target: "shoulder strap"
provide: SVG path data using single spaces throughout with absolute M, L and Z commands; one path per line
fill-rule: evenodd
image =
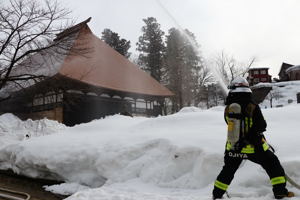
M 252 103 L 250 103 L 246 106 L 245 111 L 245 113 L 250 117 L 252 117 L 255 109 L 256 107 L 256 105 Z
M 225 114 L 228 114 L 229 110 L 229 106 L 228 104 L 225 108 Z

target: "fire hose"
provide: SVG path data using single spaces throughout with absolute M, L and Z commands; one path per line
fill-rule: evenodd
M 285 175 L 286 179 L 291 185 L 300 190 L 300 185 L 298 184 L 287 175 Z
M 13 190 L 3 189 L 5 188 L 0 188 L 0 197 L 10 200 L 29 200 L 31 198 L 29 194 L 27 193 L 17 191 Z

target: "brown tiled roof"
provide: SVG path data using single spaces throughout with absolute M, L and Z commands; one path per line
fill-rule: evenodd
M 120 91 L 139 94 L 157 96 L 172 96 L 173 93 L 154 79 L 149 75 L 116 51 L 92 33 L 86 23 L 84 27 L 81 23 L 81 28 L 79 32 L 77 40 L 74 43 L 74 48 L 83 43 L 89 50 L 89 52 L 83 56 L 81 55 L 68 55 L 65 59 L 59 71 L 59 74 L 95 86 Z

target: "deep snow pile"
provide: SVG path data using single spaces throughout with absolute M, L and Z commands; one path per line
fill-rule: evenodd
M 62 124 L 58 123 L 58 122 L 46 119 L 38 120 L 34 121 L 29 119 L 30 120 L 23 121 L 21 120 L 17 117 L 12 114 L 8 113 L 6 114 L 0 115 L 0 138 L 1 136 L 0 145 L 0 149 L 5 147 L 7 145 L 27 139 L 31 138 L 32 137 L 38 137 L 40 136 L 54 134 L 64 129 L 66 127 Z
M 223 107 L 217 107 L 210 110 L 201 110 L 193 108 L 186 108 L 177 114 L 155 118 L 129 117 L 117 115 L 73 127 L 60 130 L 59 134 L 45 135 L 11 143 L 0 150 L 0 169 L 12 169 L 18 173 L 34 177 L 54 178 L 66 181 L 65 184 L 47 187 L 46 189 L 64 194 L 71 193 L 82 190 L 68 198 L 68 200 L 109 200 L 113 199 L 120 200 L 128 199 L 132 200 L 145 199 L 177 200 L 211 199 L 211 192 L 213 183 L 223 164 L 223 155 L 226 136 L 226 127 L 223 117 Z M 287 172 L 296 182 L 300 182 L 300 153 L 298 129 L 300 105 L 291 105 L 283 108 L 266 109 L 262 110 L 268 123 L 268 128 L 265 134 L 269 142 L 274 146 L 281 161 Z M 259 166 L 246 161 L 237 173 L 229 191 L 233 200 L 244 199 L 273 199 L 271 188 L 267 175 Z M 1 133 L 3 137 L 9 133 Z M 300 195 L 295 189 L 296 195 Z

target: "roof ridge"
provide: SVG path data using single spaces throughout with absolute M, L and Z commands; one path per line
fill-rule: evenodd
M 83 26 L 87 25 L 87 23 L 89 23 L 91 19 L 91 17 L 89 17 L 89 18 L 73 26 L 68 28 L 61 32 L 57 34 L 56 33 L 56 38 L 53 40 L 55 41 L 59 40 L 71 34 L 79 31 Z

